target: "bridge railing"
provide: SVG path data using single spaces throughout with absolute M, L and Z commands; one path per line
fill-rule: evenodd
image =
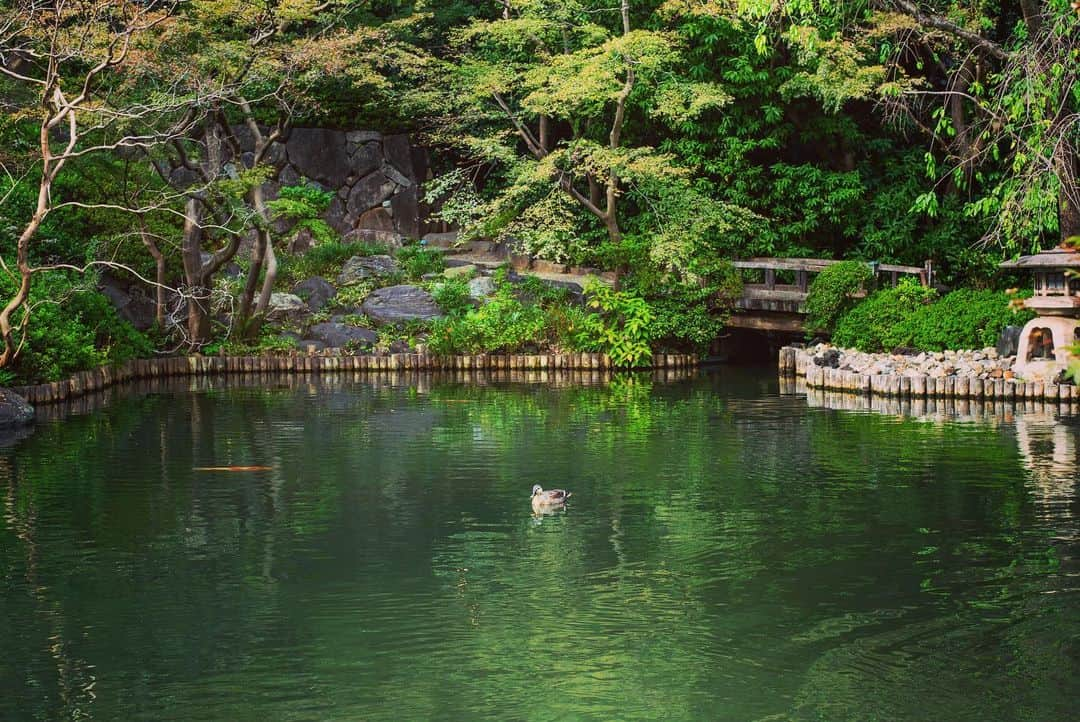
M 794 272 L 795 280 L 794 286 L 784 284 L 786 290 L 804 294 L 808 292 L 809 276 L 821 272 L 830 266 L 843 262 L 836 260 L 797 258 L 753 258 L 749 259 L 733 261 L 732 265 L 738 269 L 763 271 L 764 279 L 764 290 L 771 291 L 777 289 L 776 274 L 783 271 Z M 869 262 L 867 264 L 877 276 L 888 274 L 892 285 L 896 285 L 901 275 L 917 275 L 924 286 L 929 286 L 932 280 L 932 264 L 928 260 L 923 267 Z

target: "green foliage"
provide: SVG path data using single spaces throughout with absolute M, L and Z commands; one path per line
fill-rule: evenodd
M 308 230 L 317 246 L 334 242 L 339 236 L 320 216 L 329 206 L 334 196 L 333 192 L 324 190 L 312 184 L 293 186 L 284 186 L 280 188 L 278 197 L 265 204 L 270 211 L 272 220 L 283 220 L 294 221 L 293 231 Z
M 408 279 L 416 281 L 422 278 L 425 274 L 442 272 L 446 268 L 444 256 L 440 250 L 426 247 L 420 244 L 409 244 L 398 250 L 395 257 L 404 274 Z
M 605 352 L 616 366 L 641 366 L 652 359 L 652 326 L 655 316 L 647 301 L 641 297 L 613 289 L 600 283 L 593 283 L 586 290 L 588 297 L 587 305 L 596 311 L 584 317 L 583 324 L 576 334 L 578 344 L 586 350 Z
M 806 324 L 808 337 L 822 331 L 828 331 L 832 329 L 841 315 L 854 306 L 857 301 L 854 294 L 864 289 L 867 283 L 873 279 L 873 273 L 866 263 L 859 261 L 845 261 L 827 267 L 815 277 L 810 286 L 805 306 L 807 315 Z
M 500 294 L 478 309 L 469 310 L 465 315 L 436 320 L 432 325 L 429 340 L 430 349 L 437 354 L 494 352 L 511 353 L 521 351 L 529 347 L 538 348 L 544 340 L 545 314 L 541 306 L 524 304 L 511 296 Z
M 103 365 L 120 363 L 131 358 L 148 356 L 153 353 L 153 346 L 148 338 L 121 318 L 106 297 L 93 289 L 92 279 L 59 272 L 36 274 L 31 291 L 30 302 L 32 310 L 26 344 L 10 370 L 17 382 L 28 384 L 60 380 L 75 372 Z M 0 274 L 0 293 L 7 297 L 14 292 L 14 284 L 6 274 Z M 16 312 L 12 319 L 19 323 L 21 312 Z
M 900 329 L 901 325 L 921 307 L 932 302 L 936 297 L 936 292 L 923 286 L 913 279 L 902 279 L 897 286 L 879 290 L 856 305 L 838 320 L 831 338 L 837 346 L 853 348 L 869 352 L 888 351 L 905 344 L 907 337 Z
M 505 268 L 495 273 L 496 292 L 492 298 L 477 309 L 467 295 L 467 285 L 460 281 L 464 289 L 454 287 L 453 282 L 444 283 L 435 291 L 436 299 L 448 315 L 432 323 L 428 342 L 433 352 L 440 354 L 495 352 L 512 353 L 527 350 L 584 350 L 575 340 L 585 323 L 586 315 L 581 308 L 567 304 L 569 295 L 564 289 L 554 288 L 531 275 L 511 281 Z M 446 297 L 440 301 L 439 293 L 445 293 Z
M 432 293 L 433 298 L 445 315 L 454 317 L 461 316 L 474 307 L 474 303 L 469 291 L 468 282 L 463 279 L 450 279 L 434 286 Z
M 897 334 L 904 339 L 903 344 L 924 350 L 934 351 L 982 348 L 995 345 L 1003 328 L 1008 325 L 1022 325 L 1036 315 L 1030 310 L 1017 311 L 1010 304 L 1010 297 L 999 291 L 962 289 L 951 292 L 933 303 L 918 308 L 896 328 Z
M 938 299 L 934 292 L 909 279 L 892 288 L 880 290 L 857 305 L 840 319 L 832 339 L 838 346 L 854 347 L 864 351 L 888 351 L 897 346 L 912 347 L 928 351 L 976 349 L 994 345 L 1005 325 L 1022 325 L 1035 316 L 1030 310 L 1015 311 L 1008 295 L 999 291 L 960 289 Z
M 369 256 L 389 253 L 384 244 L 363 242 L 348 243 L 337 241 L 331 241 L 314 246 L 303 254 L 284 257 L 280 263 L 278 278 L 282 284 L 292 284 L 314 276 L 335 277 L 347 260 L 355 256 Z
M 265 354 L 277 354 L 295 351 L 298 347 L 298 341 L 291 336 L 281 335 L 269 326 L 264 326 L 257 339 L 232 338 L 215 341 L 203 347 L 203 353 L 207 355 L 251 356 Z

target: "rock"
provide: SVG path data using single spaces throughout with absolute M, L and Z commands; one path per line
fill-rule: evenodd
M 996 346 L 997 353 L 1001 356 L 1014 356 L 1017 354 L 1022 330 L 1021 326 L 1010 325 L 1003 328 L 999 336 Z
M 449 231 L 451 232 L 433 233 L 429 233 L 424 235 L 421 241 L 422 244 L 435 247 L 449 248 L 455 246 L 459 235 L 457 231 Z
M 316 276 L 304 280 L 293 287 L 292 292 L 302 298 L 306 300 L 308 307 L 313 311 L 317 311 L 324 307 L 328 301 L 336 295 L 337 291 L 326 279 Z
M 342 234 L 346 234 L 352 229 L 352 225 L 349 220 L 345 200 L 336 195 L 331 201 L 327 209 L 323 214 L 323 218 L 333 229 Z
M 350 156 L 350 174 L 356 178 L 361 178 L 380 168 L 382 164 L 382 155 L 378 143 L 366 143 L 357 147 Z
M 398 285 L 375 290 L 362 302 L 362 311 L 378 325 L 392 324 L 414 320 L 428 320 L 441 317 L 441 312 L 430 293 L 419 287 L 408 285 Z
M 309 229 L 305 228 L 301 228 L 292 238 L 287 245 L 289 253 L 300 254 L 306 253 L 314 244 L 314 239 Z
M 411 180 L 395 168 L 389 165 L 382 167 L 382 171 L 387 178 L 403 188 L 409 187 L 413 184 Z
M 444 270 L 442 275 L 446 278 L 459 278 L 471 276 L 478 270 L 476 266 L 472 264 L 466 264 L 449 267 Z
M 387 163 L 400 172 L 411 176 L 414 172 L 413 165 L 412 148 L 408 135 L 400 134 L 385 136 L 383 140 L 383 154 Z M 409 178 L 402 185 L 408 185 Z M 410 180 L 418 180 L 413 176 Z
M 839 350 L 835 349 L 827 349 L 819 355 L 814 355 L 813 362 L 817 367 L 838 368 L 840 364 L 840 359 L 841 355 Z
M 21 427 L 31 424 L 34 420 L 34 408 L 22 397 L 7 389 L 0 388 L 0 428 L 4 429 Z
M 309 337 L 323 343 L 326 347 L 337 348 L 368 348 L 373 346 L 377 343 L 379 338 L 377 333 L 369 329 L 348 325 L 338 322 L 327 322 L 314 325 L 309 331 Z
M 293 294 L 276 292 L 271 294 L 268 306 L 268 316 L 272 318 L 279 319 L 298 316 L 305 314 L 309 311 L 307 304 L 298 296 Z
M 299 350 L 304 353 L 317 352 L 321 351 L 327 347 L 325 343 L 316 339 L 305 338 L 299 341 L 298 344 Z
M 407 237 L 416 238 L 421 235 L 420 202 L 419 188 L 415 185 L 404 189 L 393 195 L 390 201 L 393 220 L 395 230 Z
M 395 229 L 394 219 L 389 211 L 382 207 L 376 207 L 362 213 L 356 222 L 356 228 L 363 229 L 389 232 L 393 232 Z
M 354 284 L 362 280 L 387 276 L 399 272 L 399 267 L 395 260 L 389 255 L 375 255 L 373 256 L 355 256 L 347 260 L 336 280 L 338 285 L 347 285 Z
M 995 367 L 988 374 L 990 378 L 995 379 L 999 379 L 1004 377 L 1004 373 L 1002 369 Z
M 286 146 L 287 155 L 290 163 L 300 174 L 324 184 L 329 188 L 336 189 L 343 185 L 350 171 L 350 163 L 347 151 L 345 134 L 340 131 L 321 128 L 296 128 L 291 131 Z
M 373 143 L 378 143 L 382 138 L 381 132 L 376 131 L 356 130 L 345 133 L 348 141 L 356 144 Z
M 355 228 L 346 233 L 342 239 L 346 242 L 360 242 L 379 243 L 384 245 L 391 250 L 397 250 L 404 246 L 405 239 L 399 234 L 394 232 L 375 229 L 363 228 Z
M 398 186 L 380 171 L 374 171 L 356 182 L 349 194 L 347 205 L 347 210 L 350 215 L 358 217 L 366 211 L 379 206 L 391 197 L 394 191 Z
M 100 292 L 105 295 L 116 309 L 119 315 L 137 329 L 143 331 L 153 327 L 156 321 L 156 309 L 155 302 L 144 294 L 141 289 L 126 288 L 116 279 L 109 274 L 103 274 L 99 287 Z
M 484 276 L 471 279 L 468 283 L 468 287 L 470 296 L 475 299 L 480 300 L 488 297 L 495 293 L 496 289 L 494 281 L 490 277 Z

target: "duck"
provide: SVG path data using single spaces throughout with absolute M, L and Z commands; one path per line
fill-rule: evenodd
M 567 499 L 571 496 L 571 492 L 560 489 L 553 489 L 545 491 L 539 484 L 533 486 L 532 490 L 531 501 L 534 511 L 549 510 L 556 509 L 564 506 Z

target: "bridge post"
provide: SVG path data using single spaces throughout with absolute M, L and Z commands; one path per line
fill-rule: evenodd
M 765 271 L 765 285 L 768 290 L 775 290 L 775 269 L 767 268 Z

